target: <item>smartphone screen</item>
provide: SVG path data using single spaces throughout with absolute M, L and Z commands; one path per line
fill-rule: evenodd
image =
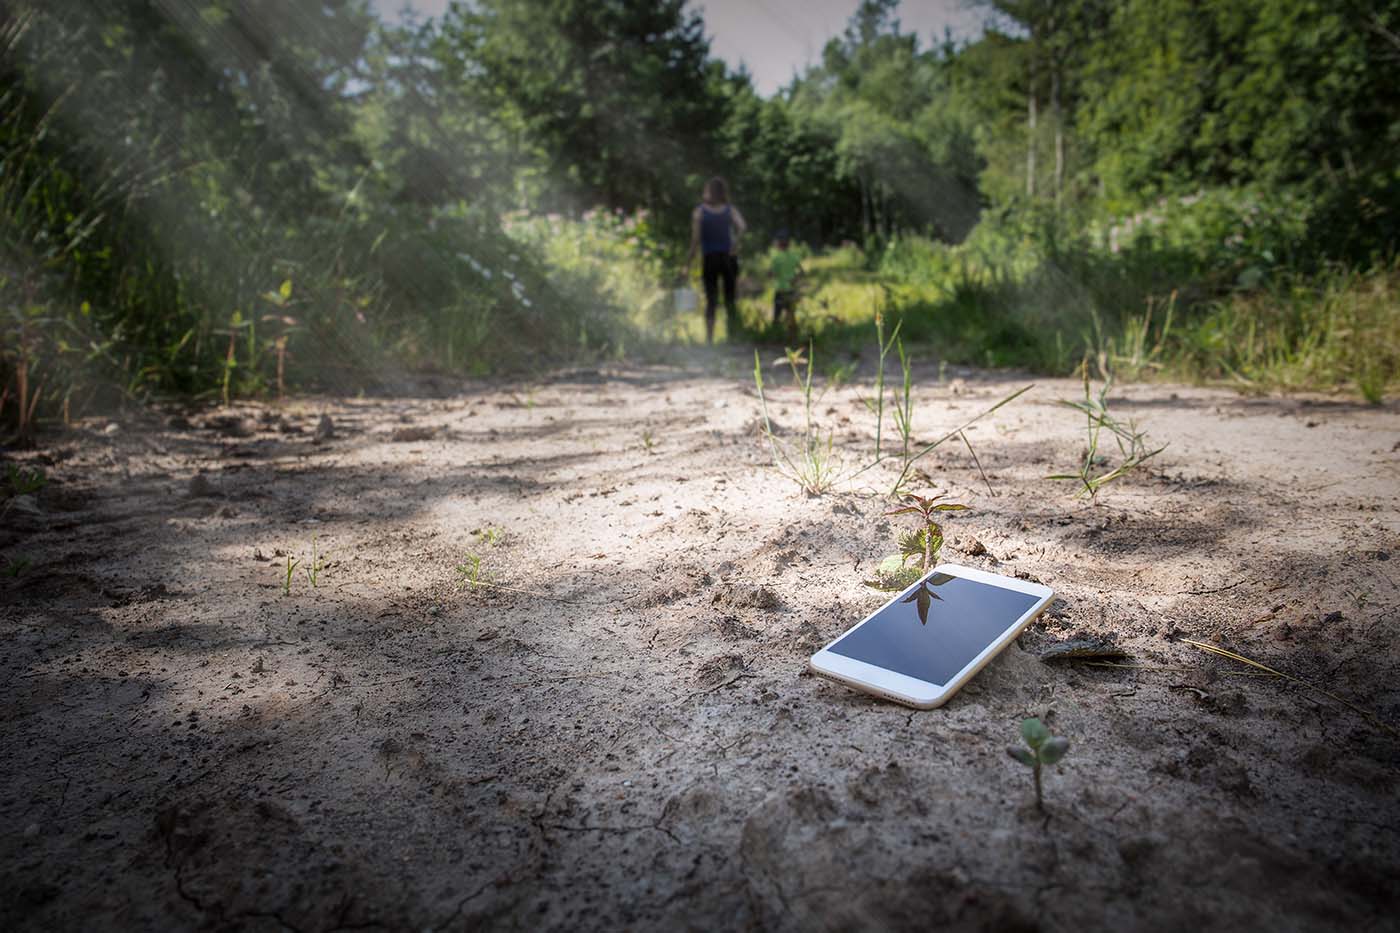
M 1038 596 L 943 573 L 931 575 L 831 646 L 828 651 L 937 685 L 947 683 L 1037 603 Z

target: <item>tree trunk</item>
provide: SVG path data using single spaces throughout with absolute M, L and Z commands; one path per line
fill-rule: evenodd
M 1030 78 L 1027 99 L 1027 158 L 1026 189 L 1027 197 L 1034 200 L 1035 194 L 1036 159 L 1037 153 L 1036 140 L 1037 126 L 1036 63 L 1033 51 L 1030 66 Z M 1033 34 L 1031 40 L 1033 46 L 1034 40 Z
M 1054 195 L 1056 207 L 1059 208 L 1062 198 L 1065 159 L 1064 146 L 1064 137 L 1060 99 L 1061 76 L 1058 64 L 1052 71 L 1051 100 L 1054 135 L 1055 162 L 1054 173 Z
M 870 203 L 868 191 L 868 187 L 863 176 L 859 178 L 862 216 L 862 239 L 868 239 L 870 232 L 870 224 L 871 220 L 870 211 Z

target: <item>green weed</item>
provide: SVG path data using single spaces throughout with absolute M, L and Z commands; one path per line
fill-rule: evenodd
M 314 534 L 311 543 L 311 560 L 304 568 L 304 572 L 312 588 L 317 588 L 320 574 L 326 568 L 321 555 L 318 549 L 318 536 Z
M 1145 433 L 1131 420 L 1125 423 L 1117 419 L 1109 412 L 1107 397 L 1112 386 L 1111 378 L 1105 381 L 1097 394 L 1092 393 L 1087 362 L 1083 365 L 1083 400 L 1062 400 L 1058 403 L 1082 413 L 1086 418 L 1086 449 L 1077 473 L 1050 475 L 1047 479 L 1075 481 L 1080 485 L 1075 497 L 1089 496 L 1095 504 L 1102 487 L 1136 469 L 1165 449 L 1166 445 L 1149 450 Z M 1106 428 L 1117 445 L 1121 460 L 1116 467 L 1108 469 L 1108 459 L 1100 453 L 1102 433 Z
M 875 579 L 865 581 L 865 585 L 884 591 L 899 591 L 910 585 L 937 565 L 940 552 L 945 540 L 942 527 L 936 517 L 941 513 L 968 510 L 966 505 L 937 501 L 945 497 L 938 495 L 928 497 L 907 494 L 903 497 L 904 505 L 886 512 L 886 516 L 916 515 L 920 521 L 917 527 L 900 533 L 897 539 L 899 553 L 886 556 L 877 568 Z M 916 560 L 916 565 L 910 567 L 910 560 Z
M 788 364 L 792 374 L 793 384 L 802 393 L 804 420 L 801 438 L 792 446 L 779 440 L 773 431 L 763 384 L 762 366 L 757 349 L 754 355 L 754 377 L 761 408 L 764 435 L 768 442 L 777 470 L 795 482 L 807 495 L 818 496 L 832 488 L 837 478 L 837 467 L 833 452 L 832 432 L 828 431 L 824 440 L 813 419 L 812 352 L 809 345 L 806 357 L 801 350 L 787 349 L 784 358 L 776 361 L 774 365 Z
M 471 553 L 466 553 L 463 557 L 463 562 L 455 567 L 458 579 L 457 584 L 459 589 L 464 588 L 474 590 L 482 586 L 488 585 L 487 577 L 482 565 L 482 558 L 478 555 Z
M 1008 746 L 1007 751 L 1010 757 L 1032 769 L 1037 809 L 1043 811 L 1042 767 L 1055 764 L 1063 758 L 1069 747 L 1068 739 L 1051 735 L 1039 718 L 1026 718 L 1021 723 L 1020 734 L 1025 744 Z
M 283 590 L 284 596 L 290 595 L 293 576 L 295 570 L 300 564 L 300 560 L 287 555 L 283 583 Z

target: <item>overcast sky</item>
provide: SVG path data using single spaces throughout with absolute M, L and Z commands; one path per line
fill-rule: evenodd
M 703 13 L 714 53 L 736 67 L 742 62 L 747 66 L 760 93 L 769 95 L 788 82 L 796 71 L 817 59 L 826 40 L 841 32 L 859 0 L 690 0 Z M 945 28 L 951 28 L 955 36 L 966 37 L 976 32 L 985 17 L 966 0 L 903 0 L 899 15 L 904 31 L 917 33 L 926 46 L 934 36 L 941 38 Z M 440 16 L 449 0 L 371 0 L 385 17 L 394 17 L 406 4 L 425 16 Z

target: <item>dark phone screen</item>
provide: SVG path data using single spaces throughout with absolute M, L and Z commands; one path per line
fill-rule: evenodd
M 834 653 L 938 685 L 944 685 L 1036 603 L 1037 596 L 941 573 L 935 574 L 880 611 L 874 618 L 844 636 L 828 650 Z

